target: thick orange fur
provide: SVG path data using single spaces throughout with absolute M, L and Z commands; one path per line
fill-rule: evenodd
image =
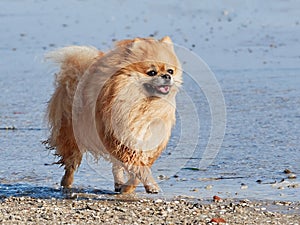
M 117 48 L 105 54 L 94 48 L 81 46 L 71 46 L 49 53 L 47 57 L 60 64 L 61 68 L 56 78 L 56 89 L 48 105 L 47 115 L 51 130 L 51 134 L 47 142 L 49 146 L 56 149 L 56 155 L 60 156 L 59 163 L 65 166 L 65 173 L 60 184 L 65 187 L 72 187 L 74 173 L 81 163 L 83 152 L 90 151 L 95 157 L 103 156 L 112 162 L 115 181 L 115 189 L 125 193 L 134 191 L 139 182 L 143 183 L 147 192 L 154 193 L 158 192 L 158 186 L 152 176 L 150 168 L 166 146 L 171 134 L 171 129 L 175 122 L 175 97 L 181 83 L 182 75 L 180 64 L 174 52 L 172 42 L 168 36 L 160 40 L 141 38 L 121 41 L 116 44 Z M 171 67 L 174 72 L 166 77 L 171 81 L 170 90 L 161 88 L 164 85 L 152 86 L 153 83 L 165 82 L 166 76 L 162 78 L 157 76 L 167 74 Z M 149 83 L 153 90 L 158 90 L 158 94 L 149 94 L 145 89 L 145 84 Z M 158 75 L 154 77 L 149 77 L 146 72 L 154 68 Z M 124 171 L 129 175 L 128 182 L 124 182 Z M 159 90 L 166 92 L 162 94 Z M 92 129 L 95 124 L 95 130 Z

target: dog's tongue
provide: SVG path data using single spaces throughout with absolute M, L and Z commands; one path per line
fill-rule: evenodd
M 170 89 L 170 87 L 168 86 L 159 86 L 158 88 L 160 92 L 164 93 L 168 93 Z

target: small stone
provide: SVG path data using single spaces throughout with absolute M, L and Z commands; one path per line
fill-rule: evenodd
M 245 184 L 241 184 L 240 190 L 241 188 L 243 190 L 248 188 L 249 187 Z
M 205 189 L 210 190 L 214 187 L 211 185 L 207 185 L 205 188 Z
M 224 10 L 223 13 L 224 16 L 228 16 L 229 15 L 229 11 L 228 10 Z
M 158 178 L 160 180 L 168 180 L 170 178 L 164 175 L 159 175 Z
M 288 169 L 286 169 L 283 171 L 285 174 L 289 174 L 293 172 L 292 171 Z
M 162 203 L 164 201 L 161 199 L 157 199 L 156 201 L 155 199 L 155 203 Z
M 288 188 L 299 188 L 300 186 L 300 184 L 298 183 L 294 184 L 288 185 Z
M 296 179 L 298 177 L 294 174 L 290 174 L 288 177 L 288 179 Z

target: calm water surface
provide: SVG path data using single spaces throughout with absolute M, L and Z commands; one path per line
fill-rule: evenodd
M 206 98 L 201 92 L 190 91 L 189 95 L 193 97 L 198 109 L 200 124 L 200 132 L 199 143 L 191 155 L 187 149 L 176 149 L 180 136 L 181 128 L 190 124 L 181 124 L 180 117 L 173 131 L 171 140 L 166 150 L 154 166 L 154 174 L 159 182 L 162 189 L 162 196 L 186 195 L 201 198 L 208 198 L 215 194 L 228 197 L 263 199 L 292 200 L 299 200 L 300 192 L 299 182 L 300 166 L 299 135 L 300 113 L 299 109 L 300 99 L 300 91 L 298 87 L 300 81 L 299 70 L 262 70 L 258 71 L 217 71 L 216 73 L 224 93 L 227 109 L 227 126 L 223 144 L 212 165 L 203 171 L 196 170 L 198 166 L 207 143 L 210 126 L 210 114 Z M 43 80 L 37 80 L 33 87 L 29 78 L 18 82 L 15 77 L 10 77 L 1 83 L 1 89 L 6 91 L 7 95 L 1 95 L 1 128 L 16 126 L 17 130 L 0 130 L 1 143 L 0 148 L 2 162 L 0 166 L 0 195 L 15 195 L 60 196 L 59 183 L 63 170 L 56 165 L 47 165 L 57 160 L 41 143 L 47 136 L 48 132 L 43 122 L 43 118 L 47 99 L 50 95 L 52 90 L 45 90 Z M 75 178 L 75 187 L 88 191 L 95 190 L 112 191 L 113 183 L 109 163 L 102 161 L 96 164 L 91 157 L 87 155 Z M 299 177 L 295 179 L 287 179 L 288 175 L 282 172 L 287 168 Z M 186 78 L 184 90 L 193 90 L 193 82 Z M 180 99 L 178 107 L 184 107 L 184 99 Z M 137 191 L 143 194 L 143 187 L 138 187 Z

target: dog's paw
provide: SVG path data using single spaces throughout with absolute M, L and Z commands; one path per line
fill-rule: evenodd
M 156 184 L 152 184 L 150 185 L 146 185 L 144 186 L 147 193 L 155 194 L 159 193 L 160 189 L 158 185 Z
M 129 194 L 135 191 L 136 187 L 137 186 L 131 185 L 125 185 L 125 184 L 121 186 L 121 192 L 120 190 L 121 194 Z
M 117 183 L 114 184 L 115 192 L 121 192 L 121 191 L 123 184 Z

